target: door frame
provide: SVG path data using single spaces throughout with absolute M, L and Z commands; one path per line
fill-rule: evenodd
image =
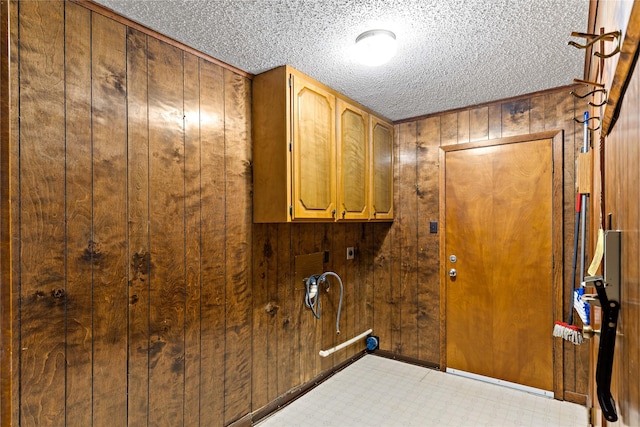
M 552 254 L 553 258 L 552 309 L 554 319 L 563 319 L 563 296 L 564 254 L 563 247 L 564 233 L 563 196 L 564 190 L 563 167 L 563 152 L 564 132 L 560 130 L 551 131 L 459 144 L 441 146 L 439 153 L 439 186 L 441 190 L 439 196 L 439 218 L 441 226 L 439 240 L 440 254 L 440 370 L 444 372 L 447 366 L 446 353 L 446 254 L 445 221 L 446 161 L 446 156 L 448 152 L 547 139 L 551 139 L 552 149 Z M 563 340 L 554 339 L 552 348 L 553 370 L 553 391 L 556 399 L 564 400 L 563 363 Z M 549 334 L 552 334 L 553 325 L 549 325 Z

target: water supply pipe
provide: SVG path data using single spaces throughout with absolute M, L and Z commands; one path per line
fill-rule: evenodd
M 349 340 L 337 346 L 335 346 L 327 350 L 322 350 L 318 352 L 321 357 L 326 357 L 333 353 L 342 349 L 367 336 L 373 332 L 372 328 Z

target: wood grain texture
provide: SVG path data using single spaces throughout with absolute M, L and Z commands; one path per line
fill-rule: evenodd
M 32 391 L 21 395 L 20 418 L 23 425 L 63 425 L 66 409 L 63 397 L 65 390 L 65 344 L 64 340 L 66 291 L 64 250 L 65 232 L 64 172 L 65 168 L 64 65 L 64 3 L 54 1 L 20 3 L 20 32 L 25 38 L 20 40 L 20 88 L 21 104 L 19 181 L 20 193 L 20 237 L 21 241 L 20 292 L 20 389 Z M 39 15 L 48 16 L 46 22 L 39 19 Z
M 445 145 L 457 144 L 458 140 L 458 122 L 457 124 L 458 117 L 458 113 L 449 113 L 441 116 L 440 118 L 441 122 L 440 135 L 440 145 L 444 146 Z
M 279 308 L 275 307 L 269 297 L 269 284 L 276 281 L 270 268 L 273 264 L 274 246 L 277 242 L 273 242 L 270 233 L 271 224 L 255 224 L 253 226 L 252 236 L 254 241 L 252 259 L 256 260 L 252 269 L 252 300 L 253 304 L 252 311 L 253 318 L 252 339 L 252 406 L 257 409 L 261 408 L 269 403 L 275 396 L 270 400 L 268 390 L 270 384 L 277 386 L 277 378 L 270 379 L 268 375 L 270 364 L 277 360 L 277 355 L 270 355 L 268 346 L 270 339 L 277 343 L 277 337 L 270 337 L 269 330 L 269 319 L 276 315 Z
M 417 280 L 418 244 L 417 238 L 418 234 L 418 207 L 417 158 L 417 123 L 408 123 L 400 126 L 398 134 L 398 143 L 400 171 L 399 191 L 400 191 L 398 203 L 401 207 L 395 224 L 398 229 L 399 246 L 400 264 L 399 277 L 395 285 L 400 287 L 400 314 L 401 330 L 400 337 L 402 354 L 416 359 L 418 355 L 418 284 Z
M 128 387 L 129 391 L 128 408 L 128 425 L 143 425 L 148 423 L 149 369 L 149 281 L 150 263 L 149 240 L 149 125 L 147 112 L 148 86 L 147 51 L 147 36 L 135 30 L 127 29 L 127 96 L 128 126 L 128 158 L 137 160 L 128 165 L 128 254 L 127 258 L 129 268 L 128 277 L 129 283 L 128 296 L 129 300 L 128 321 Z
M 469 142 L 471 142 L 488 139 L 489 135 L 489 107 L 481 107 L 470 110 L 469 125 L 470 131 Z
M 127 220 L 126 216 L 127 190 L 126 50 L 126 30 L 124 26 L 101 16 L 92 14 L 92 95 L 93 169 L 93 239 L 86 244 L 93 267 L 93 398 L 93 423 L 99 425 L 107 422 L 122 425 L 126 424 L 127 390 L 127 265 L 126 260 Z
M 4 196 L 0 197 L 0 310 L 3 314 L 0 320 L 0 348 L 3 356 L 0 360 L 0 424 L 9 425 L 11 421 L 14 402 L 14 384 L 12 367 L 14 355 L 14 341 L 17 334 L 13 334 L 12 325 L 14 317 L 12 287 L 12 262 L 14 258 L 12 254 L 12 216 L 10 198 L 13 165 L 11 163 L 12 146 L 16 146 L 12 140 L 12 126 L 10 112 L 14 97 L 12 89 L 11 68 L 12 35 L 11 30 L 13 21 L 11 15 L 13 7 L 8 0 L 0 3 L 0 68 L 0 194 Z
M 295 386 L 299 384 L 300 368 L 300 359 L 298 355 L 297 345 L 299 334 L 297 307 L 294 303 L 295 294 L 293 280 L 294 259 L 293 254 L 293 238 L 292 227 L 287 224 L 277 224 L 277 251 L 274 255 L 277 259 L 277 272 L 276 281 L 278 288 L 278 298 L 280 302 L 280 308 L 277 313 L 278 331 L 277 339 L 278 343 L 277 375 L 278 395 L 282 395 Z
M 251 411 L 251 396 L 246 392 L 251 387 L 251 309 L 252 305 L 251 284 L 251 194 L 251 104 L 249 80 L 226 70 L 223 72 L 225 85 L 225 156 L 225 190 L 226 194 L 225 231 L 226 242 L 225 247 L 226 319 L 225 346 L 225 424 L 235 421 Z
M 458 129 L 457 132 L 457 139 L 458 143 L 465 143 L 470 141 L 470 110 L 464 110 L 459 112 L 458 111 L 457 124 Z
M 200 396 L 201 389 L 200 379 L 202 375 L 201 368 L 201 286 L 201 226 L 202 208 L 200 195 L 201 183 L 201 157 L 200 124 L 199 59 L 192 54 L 184 53 L 183 59 L 184 71 L 183 79 L 184 83 L 184 200 L 185 266 L 184 349 L 184 425 L 198 425 L 201 405 Z
M 14 254 L 19 254 L 21 245 L 20 222 L 19 137 L 19 117 L 14 111 L 18 111 L 20 103 L 19 96 L 19 40 L 18 36 L 19 24 L 18 1 L 11 1 L 8 5 L 9 9 L 10 41 L 9 89 L 10 95 L 8 116 L 1 115 L 0 120 L 9 120 L 9 147 L 8 170 L 2 165 L 2 170 L 9 173 L 9 193 L 2 193 L 8 195 L 11 205 L 10 216 L 11 238 L 10 259 L 11 263 L 9 271 L 11 275 L 11 282 L 3 281 L 8 272 L 4 269 L 5 265 L 0 263 L 3 285 L 10 285 L 10 310 L 4 313 L 12 313 L 12 318 L 8 319 L 4 315 L 2 321 L 13 320 L 19 312 L 20 302 L 20 292 L 19 283 L 21 271 L 21 258 Z M 10 393 L 9 400 L 3 400 L 0 404 L 0 421 L 4 426 L 7 416 L 12 420 L 18 420 L 20 412 L 19 388 L 20 382 L 20 363 L 21 351 L 16 351 L 20 348 L 20 334 L 12 323 L 10 336 L 12 337 L 9 347 L 12 351 L 11 358 L 3 358 L 0 364 L 5 363 L 0 386 L 2 399 Z M 4 311 L 7 298 L 3 292 L 2 298 L 2 308 Z M 11 362 L 12 373 L 7 373 L 9 359 Z M 7 197 L 2 197 L 2 203 L 6 205 Z M 1 13 L 7 13 L 4 5 Z M 10 217 L 3 215 L 1 221 Z M 2 329 L 3 336 L 9 336 Z M 5 386 L 10 380 L 10 387 Z M 3 256 L 5 262 L 9 261 Z M 6 129 L 2 132 L 6 135 Z
M 497 102 L 488 106 L 488 116 L 489 124 L 488 135 L 489 139 L 502 138 L 502 108 L 501 103 Z
M 216 65 L 200 59 L 201 168 L 201 186 L 200 193 L 202 208 L 201 231 L 201 248 L 202 252 L 201 271 L 202 278 L 201 303 L 201 401 L 206 403 L 205 410 L 200 411 L 200 425 L 224 426 L 224 378 L 225 292 L 225 175 L 224 163 L 225 147 L 224 122 L 225 113 L 223 69 Z
M 418 185 L 417 240 L 417 259 L 418 263 L 417 274 L 418 292 L 417 296 L 418 346 L 418 359 L 436 364 L 440 362 L 439 346 L 440 340 L 440 310 L 439 243 L 438 234 L 430 234 L 428 224 L 432 221 L 439 221 L 439 171 L 440 117 L 434 117 L 417 122 L 417 181 Z M 442 227 L 439 223 L 439 232 L 442 232 Z M 472 113 L 471 117 L 478 117 Z
M 67 249 L 66 272 L 67 277 L 66 290 L 68 297 L 66 320 L 66 356 L 67 362 L 66 385 L 66 423 L 70 425 L 91 425 L 92 399 L 92 374 L 93 362 L 92 345 L 93 327 L 92 296 L 91 292 L 93 271 L 92 263 L 87 261 L 86 248 L 93 239 L 92 136 L 91 91 L 91 13 L 85 9 L 73 4 L 65 4 L 65 15 L 69 21 L 65 27 L 65 42 L 66 142 L 66 243 Z
M 184 357 L 185 261 L 184 167 L 185 157 L 183 119 L 184 114 L 183 81 L 183 55 L 181 51 L 167 44 L 150 38 L 148 42 L 149 152 L 149 242 L 151 266 L 150 276 L 149 349 L 149 423 L 156 425 L 183 424 L 183 393 L 185 376 Z
M 517 101 L 504 103 L 502 105 L 502 130 L 501 137 L 506 137 L 530 133 L 529 128 L 529 99 L 525 99 Z

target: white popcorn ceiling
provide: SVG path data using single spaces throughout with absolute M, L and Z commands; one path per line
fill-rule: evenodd
M 567 45 L 572 31 L 587 32 L 589 0 L 251 0 L 97 0 L 102 4 L 131 19 L 249 73 L 256 74 L 284 64 L 288 64 L 392 120 L 398 120 L 511 97 L 570 84 L 573 78 L 583 76 L 584 51 Z M 378 28 L 389 29 L 397 35 L 398 53 L 388 64 L 373 68 L 355 63 L 350 52 L 357 36 L 364 31 Z

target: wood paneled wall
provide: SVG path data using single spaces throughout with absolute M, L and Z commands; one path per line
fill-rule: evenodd
M 252 283 L 250 79 L 74 3 L 58 1 L 32 1 L 11 3 L 12 139 L 8 141 L 11 157 L 13 289 L 13 425 L 135 425 L 226 425 L 251 412 Z
M 634 426 L 640 425 L 640 304 L 640 174 L 638 166 L 640 162 L 640 74 L 637 64 L 625 93 L 618 120 L 609 135 L 601 141 L 599 132 L 594 135 L 595 152 L 594 167 L 594 194 L 599 194 L 600 188 L 604 187 L 604 201 L 605 227 L 611 214 L 611 227 L 622 231 L 621 266 L 621 308 L 619 316 L 611 390 L 617 405 L 619 421 L 615 425 Z M 638 2 L 610 2 L 593 0 L 597 5 L 593 20 L 590 24 L 592 31 L 599 32 L 601 27 L 606 31 L 622 30 L 623 36 L 633 23 L 629 22 L 632 7 L 638 7 Z M 594 56 L 590 62 L 588 80 L 603 82 L 607 89 L 611 88 L 618 58 L 618 55 L 601 63 Z M 593 197 L 592 202 L 593 212 L 599 212 L 601 208 L 600 197 Z M 600 217 L 592 219 L 592 227 L 600 227 Z M 602 163 L 605 171 L 604 182 L 600 178 L 600 167 Z M 594 421 L 594 425 L 604 425 L 603 421 L 598 415 Z M 594 341 L 593 350 L 593 365 L 598 351 Z M 593 404 L 598 407 L 594 384 Z M 598 108 L 591 115 L 603 114 Z M 638 29 L 635 21 L 634 33 Z M 595 374 L 595 365 L 591 374 Z
M 571 249 L 573 224 L 573 157 L 583 138 L 573 118 L 581 108 L 565 88 L 538 95 L 406 121 L 395 126 L 395 222 L 389 223 L 290 224 L 251 224 L 250 79 L 173 44 L 74 3 L 58 1 L 11 2 L 11 139 L 2 139 L 10 167 L 11 239 L 1 242 L 13 252 L 10 287 L 2 282 L 2 305 L 12 292 L 11 336 L 2 335 L 13 344 L 12 367 L 3 378 L 3 398 L 8 378 L 12 413 L 2 415 L 3 423 L 18 425 L 228 425 L 266 406 L 362 351 L 360 345 L 349 347 L 323 359 L 317 353 L 372 327 L 384 350 L 433 365 L 440 363 L 439 261 L 438 234 L 429 234 L 429 221 L 439 221 L 438 154 L 441 145 L 559 129 L 565 130 L 565 243 Z M 339 273 L 345 288 L 340 337 L 334 333 L 339 291 L 336 282 L 323 298 L 322 318 L 317 321 L 303 304 L 303 285 L 295 281 L 295 256 L 328 250 L 324 269 Z M 587 351 L 565 344 L 564 357 L 566 398 L 577 400 L 586 393 Z M 355 260 L 345 260 L 347 246 L 356 247 Z M 565 267 L 569 276 L 571 250 L 565 249 Z
M 335 345 L 336 340 L 331 331 L 335 313 L 328 311 L 319 325 L 303 307 L 300 284 L 292 283 L 294 273 L 293 258 L 298 255 L 327 249 L 331 255 L 326 268 L 340 273 L 356 299 L 365 296 L 364 309 L 348 305 L 346 317 L 355 316 L 354 334 L 371 327 L 380 338 L 381 348 L 399 356 L 435 365 L 440 363 L 440 332 L 439 235 L 429 233 L 429 221 L 439 221 L 439 146 L 553 130 L 564 130 L 564 238 L 565 294 L 569 296 L 575 208 L 574 159 L 582 144 L 582 128 L 572 120 L 587 106 L 569 94 L 570 88 L 560 89 L 522 98 L 405 121 L 395 126 L 395 221 L 391 224 L 330 224 L 324 225 L 254 224 L 254 338 L 263 337 L 260 345 L 254 345 L 254 403 L 260 407 L 332 365 L 317 361 L 317 350 Z M 563 342 L 563 355 L 565 399 L 585 403 L 587 390 L 588 348 Z M 334 356 L 333 365 L 351 356 L 359 348 L 350 348 Z M 347 245 L 358 249 L 355 261 L 343 261 Z M 568 301 L 564 301 L 565 320 L 568 313 Z M 277 312 L 269 311 L 278 306 Z
M 555 130 L 564 130 L 564 259 L 565 295 L 569 295 L 571 288 L 571 263 L 573 250 L 575 195 L 575 155 L 580 149 L 583 139 L 582 128 L 572 119 L 581 115 L 587 104 L 569 94 L 571 88 L 560 88 L 555 90 L 509 100 L 404 121 L 396 126 L 399 174 L 396 207 L 399 213 L 389 234 L 402 237 L 398 239 L 392 238 L 390 252 L 398 254 L 409 253 L 413 260 L 411 248 L 415 248 L 418 256 L 414 267 L 419 274 L 411 274 L 411 265 L 402 254 L 402 262 L 396 261 L 392 282 L 401 291 L 417 287 L 415 293 L 400 293 L 400 305 L 390 304 L 391 319 L 404 318 L 417 310 L 417 324 L 411 320 L 402 320 L 397 332 L 393 332 L 391 350 L 405 355 L 439 363 L 438 347 L 440 338 L 438 334 L 439 311 L 435 301 L 439 300 L 439 252 L 437 236 L 428 234 L 428 221 L 438 221 L 438 147 L 447 145 Z M 564 354 L 563 358 L 565 399 L 584 403 L 587 392 L 588 351 L 586 346 L 579 347 L 563 342 Z M 418 335 L 418 348 L 407 347 L 396 337 L 414 333 Z M 568 298 L 564 300 L 565 321 L 568 314 Z M 380 285 L 375 280 L 374 288 Z

